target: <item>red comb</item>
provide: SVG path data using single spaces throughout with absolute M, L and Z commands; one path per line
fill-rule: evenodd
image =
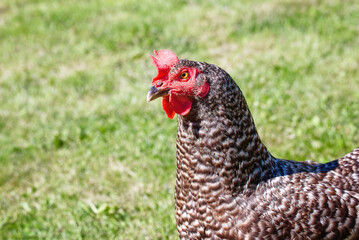
M 158 72 L 157 76 L 153 78 L 152 83 L 152 84 L 156 81 L 160 79 L 167 80 L 168 78 L 168 74 L 170 71 L 171 67 L 179 61 L 178 57 L 171 51 L 169 50 L 159 50 L 158 52 L 154 51 L 155 56 L 150 56 L 152 60 L 152 62 L 156 67 L 158 71 Z

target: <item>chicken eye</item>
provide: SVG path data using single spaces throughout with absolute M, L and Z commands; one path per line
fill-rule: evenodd
M 187 71 L 185 71 L 181 73 L 180 76 L 181 79 L 185 79 L 188 78 L 189 75 Z

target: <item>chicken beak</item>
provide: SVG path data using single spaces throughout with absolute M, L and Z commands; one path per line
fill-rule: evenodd
M 162 97 L 168 95 L 170 90 L 172 89 L 168 88 L 164 88 L 153 86 L 152 86 L 149 91 L 147 95 L 147 102 L 149 102 L 160 97 Z

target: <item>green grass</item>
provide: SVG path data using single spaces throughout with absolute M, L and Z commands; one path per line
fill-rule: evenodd
M 175 149 L 176 121 L 167 119 L 158 101 L 147 105 L 146 95 L 156 71 L 148 56 L 155 49 L 171 49 L 181 57 L 213 63 L 227 70 L 243 90 L 263 141 L 276 157 L 300 160 L 310 159 L 323 162 L 340 157 L 359 145 L 359 2 L 355 0 L 342 1 L 298 0 L 251 1 L 172 1 L 156 0 L 152 1 L 84 0 L 79 1 L 31 0 L 2 0 L 0 7 L 0 239 L 177 239 L 174 216 L 173 193 L 175 174 Z

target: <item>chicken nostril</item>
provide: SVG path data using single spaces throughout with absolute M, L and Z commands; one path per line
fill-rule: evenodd
M 155 86 L 158 87 L 162 86 L 163 84 L 163 82 L 158 82 L 158 84 L 157 82 Z

